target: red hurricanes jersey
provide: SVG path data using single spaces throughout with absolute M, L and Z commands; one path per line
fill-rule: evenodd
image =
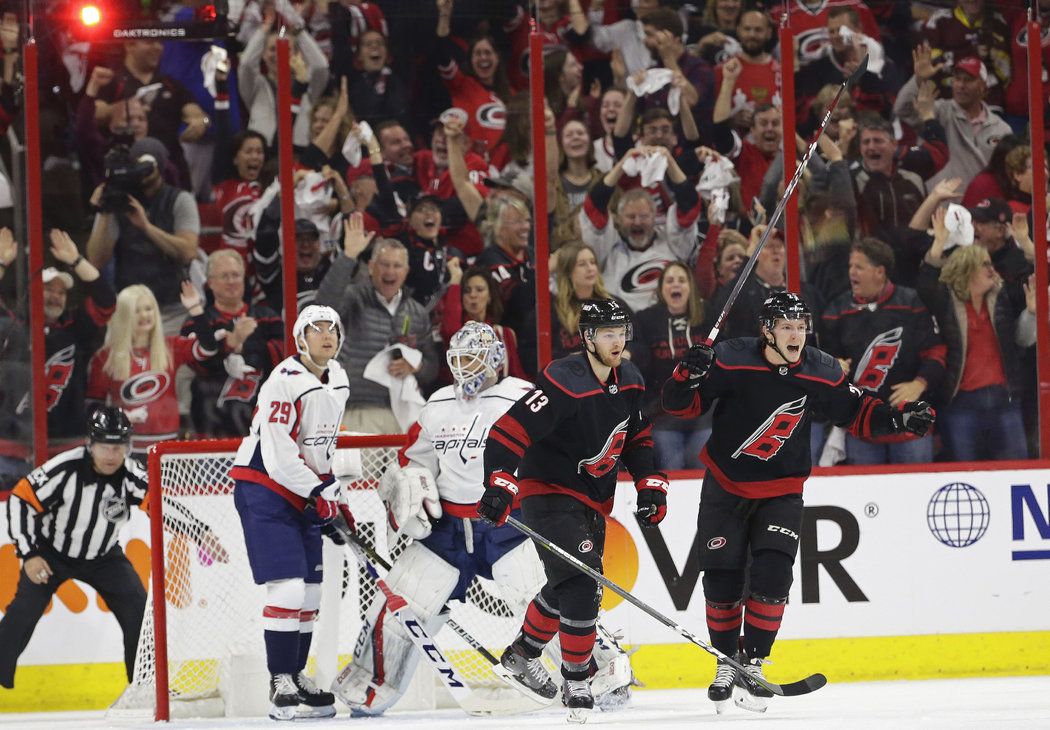
M 828 14 L 832 9 L 842 7 L 851 7 L 856 10 L 860 18 L 862 33 L 876 40 L 880 39 L 879 27 L 872 11 L 863 3 L 858 0 L 825 0 L 815 3 L 807 3 L 802 0 L 791 0 L 788 6 L 788 25 L 798 41 L 799 51 L 799 65 L 803 66 L 821 57 L 828 43 Z M 778 28 L 784 12 L 782 4 L 776 3 L 770 9 L 775 24 Z
M 735 85 L 734 100 L 734 107 L 739 93 L 752 109 L 756 106 L 767 103 L 780 106 L 780 95 L 781 75 L 779 63 L 775 59 L 771 59 L 765 63 L 751 63 L 738 56 L 742 66 L 742 71 Z M 722 63 L 715 67 L 716 89 L 720 89 L 722 84 Z
M 247 257 L 252 245 L 252 238 L 256 222 L 250 214 L 251 205 L 261 196 L 262 188 L 258 182 L 247 182 L 236 179 L 228 179 L 213 185 L 213 203 L 221 213 L 222 239 L 222 246 L 236 250 Z
M 481 143 L 487 151 L 496 146 L 503 132 L 505 125 L 506 110 L 503 102 L 492 90 L 488 89 L 477 80 L 463 72 L 456 61 L 452 60 L 448 65 L 439 67 L 439 72 L 450 94 L 452 106 L 465 110 L 469 118 L 465 129 L 466 135 L 475 142 Z

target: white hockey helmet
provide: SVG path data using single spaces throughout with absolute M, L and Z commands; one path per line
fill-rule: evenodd
M 481 322 L 471 321 L 466 323 L 451 337 L 446 356 L 447 363 L 459 390 L 467 397 L 474 397 L 485 387 L 486 383 L 495 381 L 506 359 L 506 351 L 504 343 L 498 338 L 490 326 Z
M 309 326 L 317 331 L 321 331 L 314 323 L 322 321 L 329 321 L 335 325 L 337 333 L 337 349 L 333 357 L 337 357 L 344 341 L 344 332 L 340 316 L 332 307 L 318 305 L 307 305 L 298 316 L 293 326 L 293 335 L 297 352 L 309 358 L 308 353 L 305 348 L 305 340 L 301 343 L 300 338 L 304 336 L 306 330 Z

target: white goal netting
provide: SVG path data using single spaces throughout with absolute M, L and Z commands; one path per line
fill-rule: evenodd
M 266 590 L 252 581 L 229 474 L 235 451 L 225 442 L 202 442 L 187 454 L 185 442 L 179 445 L 179 453 L 165 453 L 163 444 L 151 458 L 151 490 L 160 489 L 163 515 L 151 510 L 151 521 L 165 524 L 163 559 L 165 617 L 161 633 L 166 636 L 166 693 L 173 716 L 205 716 L 244 713 L 231 706 L 230 693 L 246 663 L 265 673 L 262 615 Z M 308 674 L 318 666 L 318 652 L 337 655 L 338 668 L 349 661 L 361 626 L 363 613 L 378 588 L 348 552 L 338 552 L 333 563 L 331 551 L 326 558 L 324 596 L 315 632 Z M 340 437 L 340 462 L 346 475 L 342 479 L 359 532 L 386 560 L 394 560 L 407 543 L 388 545 L 383 506 L 375 490 L 380 475 L 396 458 L 396 446 L 359 446 L 360 437 Z M 521 624 L 521 612 L 511 607 L 493 581 L 478 578 L 470 585 L 466 603 L 452 601 L 451 619 L 466 629 L 497 657 L 515 636 Z M 164 688 L 164 673 L 156 671 L 163 656 L 155 639 L 154 602 L 158 600 L 151 582 L 132 683 L 112 711 L 149 710 L 161 715 L 155 699 L 158 680 Z M 509 691 L 493 672 L 489 661 L 446 626 L 436 638 L 444 653 L 480 696 L 491 696 L 498 707 Z M 222 549 L 217 548 L 200 528 L 186 529 L 187 516 L 211 530 Z M 423 663 L 416 672 L 430 672 Z M 154 570 L 161 567 L 154 553 Z

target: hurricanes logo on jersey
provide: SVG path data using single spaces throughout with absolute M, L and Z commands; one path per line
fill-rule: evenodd
M 50 411 L 57 402 L 68 385 L 74 368 L 76 349 L 74 344 L 61 349 L 49 357 L 45 365 L 46 397 L 46 408 Z
M 744 454 L 767 462 L 776 455 L 784 444 L 792 435 L 805 413 L 806 395 L 798 399 L 781 405 L 759 426 L 731 456 L 735 459 Z
M 880 389 L 898 357 L 902 343 L 903 327 L 897 327 L 876 336 L 869 345 L 855 371 L 854 383 L 859 387 L 874 393 Z
M 621 290 L 627 294 L 636 292 L 649 291 L 654 289 L 661 273 L 671 261 L 663 259 L 654 259 L 637 264 L 624 273 L 621 279 Z
M 578 473 L 586 472 L 593 477 L 598 478 L 603 477 L 615 468 L 618 458 L 626 442 L 626 430 L 629 419 L 625 419 L 613 429 L 601 450 L 595 456 L 582 460 L 578 464 Z

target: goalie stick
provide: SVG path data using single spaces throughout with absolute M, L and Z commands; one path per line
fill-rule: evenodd
M 716 658 L 743 673 L 744 667 L 732 657 L 727 656 L 686 629 L 636 597 L 632 594 L 579 560 L 534 530 L 513 517 L 508 517 L 506 522 L 533 540 L 539 545 L 611 590 L 646 613 Z M 778 684 L 759 677 L 753 677 L 750 679 L 778 696 L 796 696 L 810 693 L 819 689 L 827 683 L 826 677 L 822 674 L 817 673 L 800 680 L 786 684 Z
M 495 713 L 490 707 L 474 702 L 473 691 L 442 654 L 440 649 L 411 610 L 404 598 L 393 592 L 376 571 L 373 562 L 388 571 L 392 566 L 348 526 L 341 514 L 332 524 L 346 542 L 387 599 L 387 609 L 405 628 L 413 643 L 432 666 L 442 682 L 462 709 L 472 715 L 490 715 Z M 502 667 L 500 662 L 476 639 L 451 618 L 446 622 L 473 648 L 492 664 L 495 670 Z M 552 701 L 529 693 L 517 685 L 507 682 L 510 686 L 518 691 L 521 695 L 538 704 L 537 709 L 548 706 Z M 497 671 L 493 672 L 503 680 L 508 681 Z M 447 604 L 442 608 L 449 610 Z
M 818 145 L 818 141 L 823 134 L 843 93 L 856 85 L 867 70 L 868 57 L 866 53 L 855 71 L 843 81 L 834 98 L 827 108 L 807 150 L 768 221 L 767 226 L 754 250 L 738 276 L 736 282 L 704 343 L 709 347 L 715 342 L 728 314 L 757 263 L 759 255 L 773 231 Z M 790 146 L 785 141 L 785 150 Z

